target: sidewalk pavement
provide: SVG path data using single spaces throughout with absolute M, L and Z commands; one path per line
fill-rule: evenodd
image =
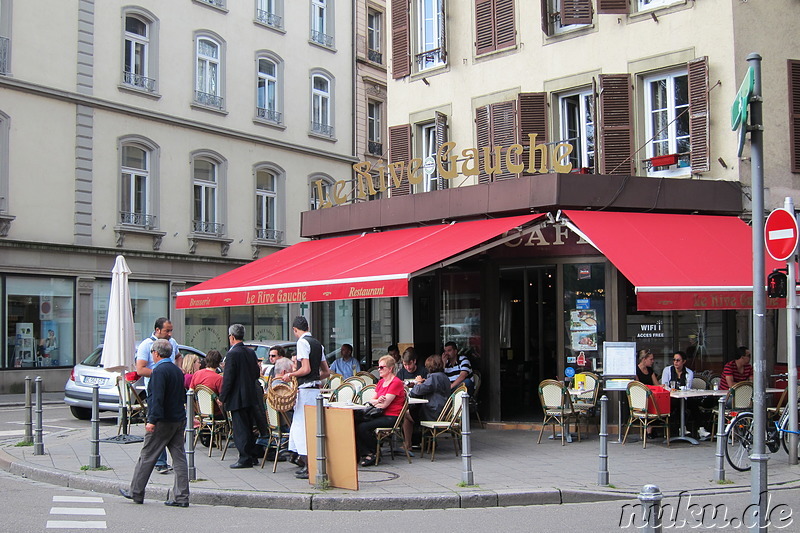
M 547 428 L 541 443 L 537 445 L 538 430 L 513 429 L 509 430 L 472 428 L 472 448 L 473 486 L 461 486 L 463 460 L 454 454 L 452 442 L 440 442 L 434 463 L 417 452 L 410 465 L 402 454 L 393 460 L 386 456 L 378 466 L 359 468 L 359 491 L 339 489 L 317 490 L 307 481 L 294 478 L 295 465 L 282 461 L 273 475 L 270 461 L 265 468 L 229 469 L 239 456 L 232 445 L 223 462 L 216 448 L 208 458 L 208 449 L 199 444 L 195 456 L 197 480 L 191 483 L 191 502 L 201 504 L 310 510 L 430 509 L 566 503 L 611 500 L 633 500 L 645 484 L 657 484 L 667 497 L 686 490 L 696 495 L 750 490 L 751 472 L 736 472 L 725 462 L 725 484 L 713 482 L 717 449 L 713 443 L 703 442 L 696 446 L 675 442 L 668 448 L 662 439 L 648 440 L 648 448 L 643 450 L 640 442 L 617 443 L 616 432 L 608 438 L 609 487 L 598 486 L 599 438 L 593 425 L 581 441 L 561 446 L 561 439 L 547 439 L 553 433 Z M 35 455 L 33 446 L 15 446 L 21 437 L 0 436 L 0 468 L 23 477 L 59 485 L 112 494 L 129 484 L 142 444 L 100 443 L 101 464 L 108 470 L 82 471 L 81 467 L 90 463 L 90 429 L 88 421 L 85 428 L 73 429 L 45 426 L 44 455 Z M 800 465 L 789 466 L 783 449 L 771 455 L 768 465 L 769 487 L 800 487 Z M 173 480 L 172 475 L 152 474 L 146 500 L 164 500 Z M 112 419 L 104 418 L 99 438 L 114 437 L 117 431 Z M 0 406 L 21 405 L 11 394 L 0 397 Z M 62 403 L 59 396 L 48 393 L 44 398 L 45 408 L 48 403 Z M 143 436 L 145 428 L 141 424 L 132 426 L 131 434 Z

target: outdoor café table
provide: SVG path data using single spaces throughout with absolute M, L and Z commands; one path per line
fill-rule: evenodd
M 357 404 L 350 402 L 327 402 L 324 406 L 329 407 L 346 409 L 357 410 L 363 410 L 368 409 L 366 405 Z

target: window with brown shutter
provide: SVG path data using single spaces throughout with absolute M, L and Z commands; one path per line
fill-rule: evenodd
M 435 119 L 434 123 L 436 140 L 436 151 L 438 152 L 443 144 L 448 141 L 448 134 L 447 115 L 437 111 L 435 114 Z M 445 189 L 449 187 L 449 180 L 439 177 L 437 178 L 437 189 Z M 443 161 L 442 164 L 446 170 L 449 168 L 449 161 Z
M 692 173 L 706 172 L 710 170 L 709 101 L 708 97 L 709 85 L 708 59 L 706 56 L 688 62 L 689 114 L 690 153 L 690 164 Z
M 550 0 L 541 0 L 540 2 L 541 10 L 540 8 L 541 16 L 541 24 L 542 30 L 545 35 L 552 35 L 553 31 L 552 32 L 553 27 L 550 20 Z
M 402 78 L 411 74 L 410 50 L 409 9 L 409 0 L 391 0 L 391 16 L 392 20 L 391 24 L 392 42 L 392 74 L 394 79 Z
M 506 165 L 505 152 L 509 147 L 517 142 L 517 134 L 516 101 L 511 101 L 496 103 L 490 106 L 492 132 L 491 133 L 492 157 L 494 166 L 500 168 L 494 175 L 494 181 L 517 178 L 518 174 L 510 172 Z M 494 147 L 502 147 L 502 150 L 495 152 Z M 513 164 L 519 162 L 512 159 Z
M 515 13 L 514 0 L 475 0 L 476 50 L 477 55 L 514 46 L 516 42 Z
M 600 157 L 600 174 L 609 174 L 632 175 L 634 171 L 633 152 L 632 95 L 631 74 L 626 74 L 599 75 L 599 102 L 598 109 L 600 117 L 600 135 L 599 139 Z
M 411 124 L 405 124 L 403 125 L 393 126 L 388 128 L 389 142 L 389 163 L 403 162 L 403 167 L 396 170 L 398 176 L 402 173 L 403 178 L 400 187 L 395 187 L 389 171 L 387 169 L 387 180 L 391 187 L 391 196 L 407 195 L 410 194 L 410 185 L 407 179 L 407 167 L 412 157 L 411 136 Z
M 480 174 L 478 180 L 479 183 L 487 183 L 491 181 L 491 176 L 485 173 L 485 164 L 483 154 L 483 147 L 491 146 L 490 105 L 476 108 L 475 114 L 476 136 L 476 146 L 479 155 L 478 160 Z
M 597 0 L 598 4 L 598 14 L 629 14 L 629 0 Z
M 548 142 L 548 124 L 547 93 L 519 93 L 518 98 L 518 121 L 517 130 L 519 134 L 519 142 L 523 147 L 522 161 L 525 170 L 522 175 L 532 175 L 527 171 L 530 167 L 530 155 L 533 148 L 530 144 L 529 134 L 536 134 L 536 144 L 542 144 Z M 534 169 L 540 169 L 542 165 L 541 150 L 534 152 Z
M 592 4 L 591 0 L 561 0 L 561 11 L 560 9 L 561 25 L 564 26 L 574 24 L 592 24 Z
M 800 60 L 788 60 L 789 107 L 790 115 L 790 141 L 791 163 L 791 172 L 796 173 L 800 172 Z

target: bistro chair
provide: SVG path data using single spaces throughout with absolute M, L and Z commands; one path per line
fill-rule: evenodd
M 351 383 L 342 383 L 339 387 L 334 390 L 331 397 L 331 402 L 338 402 L 353 403 L 356 397 L 357 393 L 355 386 Z
M 394 460 L 395 450 L 394 445 L 396 436 L 402 443 L 404 440 L 403 423 L 408 409 L 408 396 L 406 395 L 403 407 L 393 426 L 392 427 L 376 428 L 375 433 L 377 440 L 376 455 L 376 465 L 380 463 L 382 445 L 388 438 L 392 460 Z M 411 459 L 408 449 L 403 449 L 410 465 Z
M 379 378 L 378 378 L 371 373 L 364 371 L 360 371 L 355 375 L 365 381 L 365 385 L 376 384 Z
M 721 376 L 712 376 L 708 382 L 708 387 L 714 390 L 718 390 L 719 386 L 719 383 L 721 379 Z
M 146 421 L 147 411 L 146 405 L 139 395 L 134 386 L 135 382 L 128 381 L 123 377 L 118 379 L 117 386 L 120 397 L 120 402 L 124 405 L 127 410 L 128 418 L 128 423 L 140 423 Z M 121 418 L 118 425 L 118 433 L 122 434 L 123 430 L 127 431 L 127 428 L 123 428 L 125 421 Z
M 573 399 L 573 407 L 576 412 L 579 419 L 581 418 L 585 419 L 586 429 L 588 431 L 589 418 L 594 417 L 599 432 L 599 420 L 596 414 L 596 410 L 599 393 L 601 388 L 600 379 L 596 374 L 589 372 L 584 372 L 585 380 L 585 392 L 576 395 Z
M 270 395 L 265 394 L 264 398 L 269 432 L 268 443 L 265 449 L 261 464 L 262 470 L 266 462 L 269 450 L 273 448 L 274 452 L 273 468 L 271 472 L 276 473 L 278 459 L 281 452 L 288 449 L 288 430 L 284 432 L 284 428 L 288 428 L 290 424 L 288 420 L 285 412 L 280 412 L 272 402 Z
M 233 428 L 232 424 L 227 424 L 227 433 L 225 439 L 224 445 L 222 447 L 222 454 L 220 460 L 224 460 L 226 454 L 229 447 L 230 441 L 233 440 Z M 227 420 L 232 420 L 232 415 L 230 411 L 224 411 L 227 418 Z
M 723 415 L 726 423 L 730 421 L 737 412 L 743 410 L 748 410 L 752 408 L 753 394 L 753 385 L 752 381 L 743 381 L 734 384 L 728 391 L 725 397 L 725 411 Z M 713 414 L 712 435 L 715 435 L 718 421 L 720 415 L 718 405 L 712 410 Z
M 628 399 L 630 415 L 623 440 L 623 446 L 625 443 L 630 429 L 632 425 L 637 425 L 640 429 L 640 435 L 643 445 L 643 449 L 646 449 L 647 437 L 649 428 L 661 427 L 665 428 L 667 446 L 669 447 L 670 432 L 669 431 L 669 419 L 670 413 L 661 413 L 655 400 L 653 392 L 645 385 L 637 381 L 629 382 L 626 393 Z
M 330 373 L 329 377 L 323 385 L 322 389 L 334 390 L 340 386 L 343 380 L 342 375 L 337 373 Z
M 703 378 L 695 376 L 692 381 L 692 389 L 695 390 L 707 390 L 708 386 L 706 382 Z
M 352 385 L 357 393 L 365 386 L 365 380 L 358 376 L 352 376 L 345 379 L 342 383 L 347 383 Z
M 461 418 L 462 404 L 461 393 L 468 391 L 464 385 L 460 385 L 449 397 L 440 415 L 436 421 L 421 421 L 420 423 L 422 430 L 421 457 L 423 457 L 426 449 L 430 451 L 431 457 L 431 461 L 434 461 L 436 446 L 439 437 L 449 435 L 452 437 L 456 456 L 458 455 L 460 446 L 459 440 L 461 436 Z
M 373 366 L 367 371 L 370 373 L 375 377 L 376 381 L 380 379 L 380 377 L 379 370 L 377 366 Z
M 201 432 L 205 432 L 209 435 L 208 444 L 208 456 L 210 457 L 212 453 L 212 449 L 215 443 L 218 449 L 222 449 L 222 434 L 227 429 L 228 421 L 216 406 L 217 395 L 213 390 L 206 386 L 202 385 L 197 385 L 194 390 L 196 418 L 199 423 L 199 427 L 195 437 L 195 447 L 199 439 L 202 441 L 201 436 Z
M 374 384 L 364 386 L 358 393 L 356 403 L 364 405 L 374 399 L 376 395 L 375 386 Z
M 565 443 L 565 438 L 569 431 L 570 420 L 574 419 L 578 436 L 580 442 L 580 428 L 578 423 L 577 412 L 573 407 L 570 395 L 564 383 L 556 380 L 548 379 L 541 382 L 538 387 L 538 391 L 544 415 L 544 419 L 541 426 L 540 434 L 537 441 L 537 444 L 541 443 L 543 432 L 548 423 L 552 424 L 553 434 L 554 439 L 556 435 L 555 430 L 557 424 L 561 429 L 561 433 L 562 447 Z
M 470 413 L 475 415 L 481 428 L 485 427 L 484 426 L 481 420 L 478 410 L 478 394 L 481 385 L 482 379 L 481 375 L 479 371 L 475 370 L 472 377 L 474 385 L 474 389 L 472 394 L 469 399 Z
M 262 389 L 265 394 L 268 389 L 269 385 L 269 378 L 265 376 L 259 376 L 258 381 L 258 382 Z

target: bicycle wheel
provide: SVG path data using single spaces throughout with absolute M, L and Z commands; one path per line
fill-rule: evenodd
M 725 437 L 725 454 L 728 462 L 736 471 L 748 471 L 751 467 L 750 457 L 753 441 L 753 415 L 749 413 L 742 413 L 733 420 Z
M 780 431 L 780 439 L 784 450 L 788 455 L 788 450 L 789 440 L 791 433 L 784 431 Z M 800 435 L 798 435 L 798 455 L 800 458 Z M 789 424 L 787 420 L 784 429 L 788 429 Z

